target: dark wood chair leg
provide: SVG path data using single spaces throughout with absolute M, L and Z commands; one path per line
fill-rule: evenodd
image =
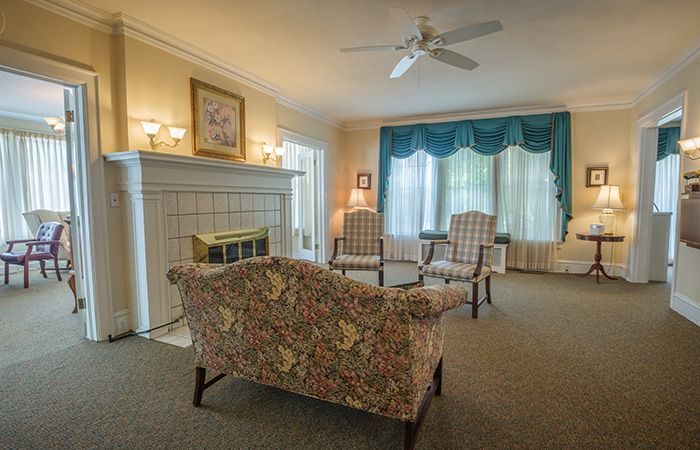
M 450 284 L 450 280 L 449 279 L 445 279 L 445 284 Z
M 424 278 L 423 274 L 422 274 L 419 269 L 418 281 L 422 283 L 424 283 Z
M 478 318 L 479 296 L 479 284 L 480 283 L 477 282 L 473 283 L 472 292 L 472 318 Z
M 341 270 L 342 275 L 345 276 L 346 275 L 346 271 L 345 270 Z
M 383 270 L 380 270 L 378 273 L 378 278 L 379 286 L 384 286 L 384 274 Z
M 10 264 L 6 262 L 5 261 L 4 274 L 4 284 L 9 284 L 9 274 Z
M 405 426 L 404 439 L 404 450 L 411 450 L 415 447 L 416 439 L 417 432 L 416 427 L 414 422 L 406 422 Z
M 201 367 L 196 367 L 195 372 L 195 388 L 193 402 L 193 407 L 200 407 L 201 403 L 203 392 L 205 388 L 206 369 Z
M 24 265 L 24 287 L 25 289 L 29 287 L 29 262 L 28 258 L 25 258 Z
M 42 260 L 40 262 L 40 272 L 44 278 L 48 278 L 46 272 L 45 262 L 46 261 Z
M 54 265 L 55 271 L 58 281 L 62 281 L 62 278 L 60 272 L 58 259 L 58 255 L 56 254 L 54 257 Z
M 437 384 L 435 388 L 435 396 L 441 396 L 442 378 L 443 362 L 442 358 L 441 358 L 435 373 L 435 377 Z
M 487 299 L 487 303 L 490 304 L 492 303 L 491 296 L 490 285 L 491 275 L 489 275 L 485 280 L 485 287 Z

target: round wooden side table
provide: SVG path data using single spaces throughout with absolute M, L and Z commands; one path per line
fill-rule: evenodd
M 587 233 L 576 233 L 576 237 L 580 240 L 596 242 L 596 251 L 594 255 L 594 262 L 586 273 L 579 276 L 586 276 L 590 274 L 594 271 L 596 272 L 596 280 L 597 284 L 600 284 L 599 273 L 601 273 L 607 278 L 613 280 L 618 279 L 607 274 L 603 266 L 600 262 L 602 258 L 601 246 L 603 242 L 608 242 L 612 243 L 619 242 L 623 242 L 625 237 L 624 235 L 614 235 L 610 234 L 594 235 Z

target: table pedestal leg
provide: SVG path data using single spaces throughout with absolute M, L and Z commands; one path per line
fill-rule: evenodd
M 599 273 L 601 273 L 607 278 L 611 280 L 616 280 L 618 279 L 607 274 L 604 267 L 600 262 L 602 260 L 601 243 L 600 241 L 596 241 L 596 251 L 594 257 L 594 262 L 586 273 L 580 276 L 585 276 L 589 275 L 594 271 L 596 271 L 596 281 L 599 285 L 600 282 L 599 277 Z

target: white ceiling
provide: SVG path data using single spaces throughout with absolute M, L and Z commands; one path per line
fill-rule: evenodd
M 280 87 L 284 94 L 335 119 L 345 122 L 478 110 L 547 105 L 574 105 L 630 102 L 652 82 L 654 78 L 700 40 L 700 0 L 417 0 L 405 1 L 365 0 L 197 0 L 172 0 L 165 2 L 134 0 L 90 0 L 90 4 L 109 13 L 124 13 L 207 51 Z M 340 54 L 339 47 L 401 43 L 385 8 L 402 5 L 412 16 L 427 15 L 441 32 L 473 23 L 501 19 L 505 31 L 449 47 L 478 61 L 482 65 L 471 73 L 424 58 L 401 79 L 391 80 L 387 76 L 404 52 Z
M 0 116 L 39 122 L 43 122 L 43 117 L 50 116 L 64 116 L 63 86 L 57 84 L 0 70 Z

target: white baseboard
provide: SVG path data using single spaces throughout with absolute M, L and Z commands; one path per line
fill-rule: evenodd
M 130 313 L 129 309 L 123 309 L 113 313 L 113 329 L 114 335 L 118 335 L 127 332 L 129 329 L 130 317 Z
M 700 326 L 700 304 L 675 291 L 671 297 L 670 308 L 682 316 L 699 326 Z
M 558 260 L 555 265 L 554 273 L 565 273 L 582 274 L 587 272 L 593 262 L 589 261 Z M 612 264 L 612 270 L 608 270 L 611 266 L 608 264 L 604 264 L 606 271 L 612 276 L 624 278 L 626 279 L 627 271 L 626 265 L 618 264 Z

